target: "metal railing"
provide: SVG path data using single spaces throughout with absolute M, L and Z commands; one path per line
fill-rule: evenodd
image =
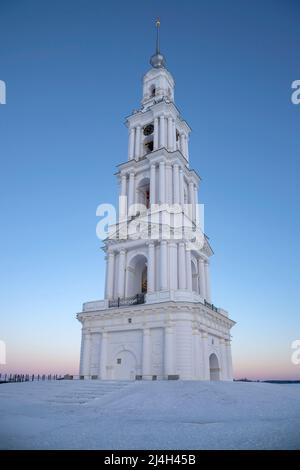
M 218 309 L 215 305 L 208 302 L 204 299 L 204 305 L 209 308 L 216 312 L 218 312 Z
M 140 304 L 144 304 L 145 302 L 145 294 L 143 293 L 139 293 L 141 294 L 137 294 L 134 296 L 125 298 L 121 298 L 119 297 L 116 299 L 109 300 L 108 304 L 109 308 L 116 308 L 134 305 Z

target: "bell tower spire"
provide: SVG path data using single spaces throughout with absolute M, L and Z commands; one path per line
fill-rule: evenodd
M 156 28 L 157 32 L 156 41 L 156 54 L 159 54 L 160 50 L 159 39 L 160 20 L 159 16 L 156 21 Z
M 151 66 L 155 68 L 164 68 L 166 64 L 166 62 L 165 58 L 162 53 L 161 55 L 160 48 L 160 18 L 158 17 L 155 24 L 156 24 L 156 52 L 155 54 L 151 56 L 150 61 Z

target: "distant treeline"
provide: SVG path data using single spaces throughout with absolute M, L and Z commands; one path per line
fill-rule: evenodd
M 234 379 L 234 381 L 239 382 L 253 382 L 266 383 L 283 384 L 300 384 L 300 380 L 253 380 L 245 378 L 240 378 L 242 379 Z

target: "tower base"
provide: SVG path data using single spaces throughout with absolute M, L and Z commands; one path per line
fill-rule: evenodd
M 88 310 L 82 312 L 77 315 L 78 320 L 82 323 L 82 337 L 80 367 L 80 376 L 86 378 L 98 378 L 104 380 L 133 380 L 138 379 L 153 380 L 158 379 L 207 380 L 233 380 L 230 338 L 230 330 L 234 323 L 226 314 L 218 312 L 216 308 L 201 303 L 185 302 L 164 302 L 153 304 L 144 304 L 127 307 L 98 309 L 108 304 L 97 301 L 88 304 Z

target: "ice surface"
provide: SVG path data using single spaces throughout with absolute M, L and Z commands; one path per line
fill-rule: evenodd
M 163 381 L 150 382 L 104 382 L 92 381 L 66 381 L 14 383 L 0 385 L 0 449 L 300 449 L 300 385 L 284 385 L 257 383 L 229 382 Z

